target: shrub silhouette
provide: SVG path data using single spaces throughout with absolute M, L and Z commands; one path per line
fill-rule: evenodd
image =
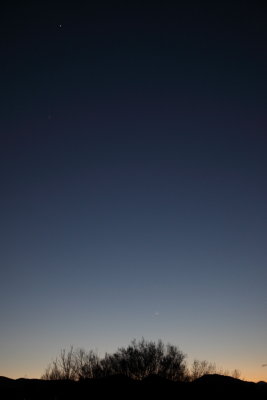
M 83 349 L 78 349 L 74 350 L 72 346 L 69 351 L 61 350 L 59 357 L 48 366 L 41 378 L 47 380 L 71 380 L 75 381 L 87 379 L 95 379 L 104 378 L 116 375 L 124 376 L 136 380 L 141 380 L 149 376 L 154 375 L 170 380 L 180 382 L 196 380 L 204 375 L 211 374 L 229 375 L 236 378 L 240 378 L 240 373 L 237 369 L 230 373 L 221 369 L 219 371 L 215 364 L 205 361 L 194 360 L 190 369 L 187 368 L 186 361 L 186 355 L 176 346 L 169 344 L 165 345 L 160 339 L 159 342 L 147 341 L 143 338 L 138 341 L 135 339 L 126 347 L 119 347 L 115 353 L 111 354 L 106 353 L 104 357 L 100 358 L 97 353 L 91 350 L 87 352 Z
M 194 381 L 195 380 L 207 374 L 215 374 L 216 372 L 216 365 L 212 363 L 207 362 L 206 360 L 200 361 L 195 359 L 192 364 L 190 372 L 190 380 Z
M 227 371 L 229 370 L 224 370 L 221 368 L 218 369 L 215 363 L 211 363 L 205 360 L 200 361 L 200 360 L 195 359 L 192 364 L 189 373 L 189 379 L 190 381 L 194 381 L 204 376 L 205 375 L 219 375 L 228 376 L 232 377 L 236 379 L 239 379 L 241 374 L 240 371 L 236 369 L 231 372 Z
M 157 343 L 143 339 L 139 341 L 133 340 L 129 346 L 125 348 L 119 348 L 113 355 L 106 355 L 100 364 L 102 368 L 103 376 L 119 374 L 123 374 L 133 379 L 140 380 L 150 375 L 155 374 L 171 380 L 181 381 L 185 379 L 186 373 L 185 354 L 180 351 L 177 347 L 169 344 L 166 347 L 160 339 Z
M 97 353 L 91 350 L 87 352 L 83 349 L 78 349 L 74 350 L 72 345 L 70 349 L 67 353 L 65 349 L 61 350 L 59 357 L 50 364 L 49 364 L 41 378 L 45 380 L 75 380 L 90 379 L 100 377 L 100 373 L 102 369 L 101 361 Z
M 100 359 L 98 355 L 92 351 L 86 352 L 82 349 L 74 350 L 72 346 L 69 351 L 61 350 L 59 357 L 48 366 L 41 379 L 54 380 L 64 379 L 71 380 L 78 380 L 92 378 L 101 378 L 114 375 L 125 375 L 133 379 L 140 380 L 150 375 L 155 374 L 168 379 L 178 381 L 182 381 L 186 379 L 187 375 L 187 370 L 185 361 L 186 355 L 175 346 L 168 344 L 165 346 L 161 340 L 157 342 L 147 341 L 143 338 L 139 341 L 133 340 L 128 347 L 121 347 L 113 354 L 106 354 L 104 358 Z

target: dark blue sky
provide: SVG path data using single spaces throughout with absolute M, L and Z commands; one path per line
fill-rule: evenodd
M 267 189 L 266 82 L 266 7 L 257 2 L 235 2 L 231 5 L 188 2 L 174 5 L 158 2 L 131 5 L 104 4 L 92 6 L 71 2 L 63 5 L 29 3 L 3 6 L 1 13 L 1 139 L 0 154 L 1 176 L 0 330 L 0 375 L 17 376 L 40 376 L 47 364 L 61 348 L 72 344 L 105 352 L 127 343 L 133 338 L 162 339 L 176 344 L 192 358 L 207 359 L 230 369 L 239 368 L 248 379 L 266 379 L 260 365 L 266 361 L 267 302 L 266 287 Z

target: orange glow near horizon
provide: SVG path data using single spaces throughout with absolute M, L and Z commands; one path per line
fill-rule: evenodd
M 251 382 L 255 382 L 256 383 L 260 381 L 264 381 L 267 382 L 267 367 L 265 368 L 260 366 L 257 370 L 250 370 L 248 369 L 245 371 L 240 370 L 241 374 L 240 379 Z M 37 371 L 36 369 L 34 370 L 29 370 L 25 372 L 24 373 L 18 370 L 17 371 L 7 370 L 5 374 L 5 372 L 0 373 L 0 376 L 4 376 L 13 379 L 25 378 L 28 379 L 40 379 L 42 375 L 44 372 L 44 370 Z

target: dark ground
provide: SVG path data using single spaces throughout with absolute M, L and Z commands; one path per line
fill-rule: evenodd
M 150 398 L 154 397 L 166 399 L 170 398 L 175 399 L 190 399 L 203 398 L 207 400 L 212 399 L 236 399 L 267 400 L 267 383 L 251 383 L 227 377 L 211 375 L 190 383 L 177 383 L 168 381 L 155 376 L 149 377 L 141 381 L 134 381 L 122 376 L 116 376 L 108 378 L 96 380 L 88 380 L 80 382 L 62 381 L 49 381 L 25 379 L 14 380 L 2 377 L 0 379 L 0 398 L 7 400 L 57 400 L 74 399 L 109 398 L 114 396 L 117 398 Z

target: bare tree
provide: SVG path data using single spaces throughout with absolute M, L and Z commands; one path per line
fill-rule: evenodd
M 74 350 L 72 346 L 69 351 L 61 350 L 59 357 L 49 365 L 42 377 L 44 379 L 61 379 L 76 380 L 102 377 L 121 374 L 125 375 L 131 378 L 139 380 L 152 374 L 156 374 L 169 379 L 179 381 L 186 379 L 186 372 L 185 355 L 175 346 L 168 344 L 166 347 L 160 339 L 159 342 L 147 341 L 143 338 L 139 341 L 134 340 L 126 347 L 121 347 L 113 354 L 106 354 L 104 358 L 100 359 L 96 353 L 92 351 L 87 352 L 82 349 Z
M 165 351 L 163 356 L 160 362 L 160 367 L 158 373 L 161 376 L 171 380 L 178 381 L 183 381 L 187 380 L 188 375 L 185 360 L 186 356 L 175 346 L 168 344 Z
M 71 346 L 69 351 L 62 349 L 58 358 L 49 365 L 42 377 L 42 379 L 57 380 L 61 379 L 64 380 L 77 380 L 78 375 L 77 364 L 77 358 L 76 353 L 73 348 L 73 346 Z
M 57 360 L 55 361 L 53 361 L 51 365 L 50 363 L 47 368 L 46 368 L 44 373 L 41 377 L 41 379 L 48 380 L 58 380 L 62 379 L 62 375 L 60 370 L 59 369 L 57 365 Z
M 191 369 L 189 375 L 191 380 L 193 381 L 205 375 L 210 374 L 215 374 L 227 376 L 230 376 L 234 378 L 239 379 L 241 375 L 240 371 L 236 369 L 231 372 L 228 371 L 221 368 L 219 369 L 217 368 L 215 363 L 211 363 L 205 360 L 201 361 L 195 359 L 192 364 Z
M 134 340 L 126 347 L 119 348 L 114 354 L 106 354 L 101 360 L 95 351 L 91 350 L 88 352 L 81 348 L 74 350 L 72 345 L 67 352 L 65 349 L 61 350 L 59 357 L 48 366 L 43 374 L 42 379 L 53 380 L 65 379 L 70 380 L 76 380 L 98 378 L 114 375 L 125 375 L 133 379 L 140 380 L 150 375 L 155 374 L 170 380 L 177 381 L 181 381 L 194 380 L 206 374 L 213 374 L 230 375 L 236 378 L 240 378 L 240 372 L 236 369 L 230 374 L 222 369 L 218 370 L 215 364 L 207 361 L 194 360 L 189 372 L 185 361 L 186 355 L 175 346 L 170 344 L 164 345 L 162 341 L 154 342 L 145 340 L 143 337 L 140 341 Z
M 143 338 L 139 341 L 133 340 L 127 348 L 120 348 L 112 355 L 106 355 L 104 360 L 102 361 L 103 375 L 123 374 L 138 380 L 142 379 L 152 374 L 156 374 L 169 379 L 179 381 L 185 379 L 186 373 L 185 355 L 176 346 L 170 345 L 165 346 L 161 340 L 157 342 L 147 341 Z
M 202 361 L 195 359 L 191 367 L 190 375 L 190 379 L 193 381 L 207 374 L 215 374 L 216 372 L 216 365 L 215 363 L 211 363 L 205 360 Z
M 238 369 L 234 369 L 231 373 L 230 375 L 234 378 L 236 379 L 240 379 L 241 377 L 241 373 Z
M 79 349 L 76 355 L 77 379 L 78 378 L 79 380 L 84 379 L 90 379 L 94 378 L 98 375 L 98 371 L 100 368 L 100 363 L 101 361 L 99 357 L 95 352 L 91 350 L 87 353 L 82 349 Z

